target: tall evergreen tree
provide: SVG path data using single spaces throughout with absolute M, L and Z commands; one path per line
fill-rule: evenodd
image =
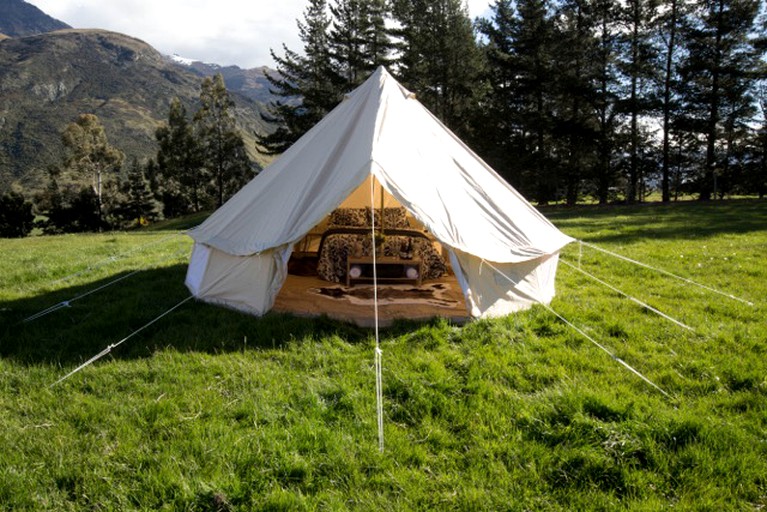
M 202 166 L 202 151 L 188 118 L 186 109 L 177 97 L 171 102 L 167 124 L 158 128 L 155 134 L 159 147 L 157 155 L 158 173 L 162 176 L 163 190 L 162 195 L 166 217 L 173 217 L 187 212 L 190 204 L 192 211 L 199 212 L 205 205 L 205 188 L 210 178 L 209 170 Z
M 483 64 L 471 21 L 465 6 L 461 0 L 393 0 L 393 16 L 399 28 L 395 33 L 399 40 L 397 74 L 405 86 L 418 94 L 420 101 L 449 127 L 460 135 L 468 138 L 470 134 L 470 117 L 478 105 L 479 85 Z
M 134 158 L 128 172 L 127 178 L 123 186 L 124 199 L 117 209 L 116 214 L 120 217 L 130 226 L 141 226 L 158 218 L 159 214 L 159 206 L 150 189 L 148 180 L 145 178 L 144 170 L 138 160 Z
M 680 52 L 679 33 L 681 20 L 684 16 L 684 10 L 687 3 L 683 0 L 668 0 L 665 5 L 665 10 L 657 19 L 657 31 L 659 67 L 663 71 L 658 74 L 659 90 L 658 94 L 661 112 L 662 140 L 661 183 L 662 202 L 668 202 L 671 198 L 670 190 L 671 164 L 672 157 L 671 153 L 672 121 L 678 117 L 680 84 L 678 68 L 678 56 Z
M 554 82 L 556 89 L 555 128 L 558 163 L 562 170 L 562 183 L 568 204 L 572 204 L 577 200 L 581 184 L 595 166 L 596 158 L 596 146 L 599 135 L 599 125 L 594 100 L 597 96 L 598 70 L 596 30 L 592 3 L 588 0 L 564 0 L 559 3 L 556 15 L 556 41 L 553 53 L 555 61 L 555 73 Z M 599 188 L 597 195 L 601 204 L 608 200 L 608 188 Z
M 521 188 L 516 172 L 514 149 L 512 142 L 515 131 L 513 122 L 516 99 L 511 91 L 515 76 L 515 70 L 511 62 L 512 44 L 510 36 L 515 14 L 512 0 L 496 0 L 491 6 L 491 18 L 479 18 L 477 23 L 479 32 L 483 39 L 481 48 L 487 65 L 482 76 L 489 86 L 485 100 L 480 103 L 479 121 L 476 127 L 477 146 L 485 158 L 510 181 Z
M 757 95 L 761 118 L 760 126 L 754 132 L 751 140 L 752 154 L 751 169 L 748 180 L 750 190 L 756 192 L 761 200 L 767 193 L 767 64 L 764 64 L 761 74 L 762 79 L 759 85 Z
M 271 55 L 277 64 L 278 76 L 266 75 L 272 87 L 272 93 L 281 98 L 268 104 L 269 114 L 263 118 L 279 127 L 270 134 L 258 137 L 259 150 L 264 153 L 273 155 L 282 153 L 313 126 L 341 100 L 342 80 L 333 68 L 328 34 L 331 21 L 328 14 L 327 0 L 309 0 L 309 5 L 305 12 L 303 21 L 297 21 L 299 36 L 304 46 L 302 53 L 290 50 L 283 44 L 284 57 L 277 56 L 273 50 Z
M 328 37 L 333 66 L 342 81 L 342 89 L 349 91 L 361 83 L 379 66 L 388 66 L 393 45 L 390 31 L 386 26 L 388 8 L 385 0 L 338 0 L 334 6 L 330 6 L 332 22 Z
M 652 108 L 650 89 L 655 72 L 656 48 L 652 43 L 652 32 L 657 14 L 657 0 L 627 0 L 621 17 L 624 25 L 623 50 L 619 66 L 622 75 L 627 86 L 622 98 L 621 110 L 628 118 L 628 134 L 627 138 L 629 147 L 628 176 L 626 199 L 629 204 L 641 199 L 640 152 L 642 147 L 650 146 L 650 141 L 642 136 L 643 131 L 639 125 L 640 118 L 649 114 Z
M 393 32 L 387 25 L 387 21 L 391 18 L 390 0 L 366 0 L 365 5 L 367 24 L 363 38 L 368 58 L 367 61 L 369 75 L 380 66 L 390 67 L 393 62 L 392 53 L 394 49 Z
M 242 137 L 237 130 L 235 120 L 231 111 L 234 103 L 229 96 L 221 74 L 217 74 L 214 78 L 208 77 L 203 80 L 200 97 L 201 106 L 194 118 L 195 130 L 201 147 L 202 163 L 211 176 L 215 203 L 218 208 L 232 195 L 253 177 L 250 161 L 247 155 Z
M 556 188 L 556 173 L 552 163 L 553 101 L 555 72 L 553 55 L 555 34 L 551 7 L 548 0 L 497 0 L 491 7 L 492 19 L 479 22 L 479 29 L 487 41 L 485 47 L 491 92 L 488 97 L 491 111 L 495 112 L 493 125 L 495 129 L 500 129 L 503 137 L 508 138 L 513 156 L 508 163 L 516 167 L 512 175 L 516 175 L 514 180 L 519 187 L 543 203 L 553 199 Z
M 618 174 L 614 159 L 617 149 L 617 107 L 619 82 L 618 77 L 618 60 L 620 29 L 618 22 L 618 4 L 612 0 L 593 0 L 593 11 L 596 40 L 595 59 L 597 79 L 593 104 L 598 120 L 598 124 L 596 164 L 594 174 L 599 200 L 603 203 L 608 196 L 609 190 L 617 184 Z
M 758 63 L 758 54 L 754 49 L 750 37 L 754 28 L 759 5 L 758 0 L 697 0 L 694 4 L 694 10 L 687 18 L 685 28 L 685 38 L 687 57 L 682 67 L 682 75 L 685 85 L 684 92 L 685 116 L 690 120 L 689 129 L 705 137 L 705 154 L 702 173 L 699 179 L 700 200 L 709 200 L 717 193 L 717 179 L 724 166 L 722 141 L 727 139 L 726 131 L 734 129 L 738 125 L 736 121 L 746 115 L 753 101 L 750 91 L 753 86 L 754 71 Z
M 0 238 L 19 238 L 27 236 L 31 232 L 34 221 L 33 207 L 31 203 L 25 199 L 22 194 L 14 191 L 10 191 L 0 196 Z

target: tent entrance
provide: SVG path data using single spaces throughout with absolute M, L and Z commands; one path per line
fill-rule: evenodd
M 395 318 L 430 318 L 436 316 L 448 317 L 457 321 L 465 320 L 467 313 L 462 291 L 451 269 L 447 252 L 440 242 L 409 212 L 371 176 L 370 176 L 295 245 L 288 266 L 288 278 L 275 304 L 275 309 L 300 314 L 316 315 L 323 314 L 369 326 L 372 322 L 372 282 L 373 222 L 375 226 L 376 267 L 379 286 L 379 310 L 385 323 Z M 371 195 L 374 203 L 371 209 Z
M 366 179 L 336 208 L 329 213 L 300 240 L 294 246 L 288 268 L 289 275 L 315 276 L 330 282 L 352 284 L 365 281 L 364 272 L 372 263 L 373 251 L 381 264 L 376 266 L 380 279 L 411 281 L 416 285 L 451 273 L 448 253 L 439 241 L 371 175 Z

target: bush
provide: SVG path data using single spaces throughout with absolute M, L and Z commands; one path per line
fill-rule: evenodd
M 31 231 L 33 226 L 34 216 L 32 212 L 32 204 L 26 200 L 20 193 L 11 192 L 0 197 L 0 237 L 9 238 L 19 238 L 27 236 Z
M 47 211 L 43 212 L 48 216 L 47 221 L 42 222 L 41 226 L 46 234 L 68 233 L 96 231 L 109 227 L 104 222 L 100 223 L 98 211 L 98 198 L 91 188 L 68 188 L 63 191 L 54 186 L 47 201 L 49 203 Z

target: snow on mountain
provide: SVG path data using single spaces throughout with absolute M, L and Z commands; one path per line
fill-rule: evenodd
M 172 54 L 174 55 L 170 56 L 171 60 L 179 64 L 190 66 L 195 62 L 195 60 L 179 56 L 178 54 Z

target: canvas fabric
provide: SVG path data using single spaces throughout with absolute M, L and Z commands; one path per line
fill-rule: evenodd
M 465 293 L 491 289 L 487 271 L 481 272 L 475 262 L 483 260 L 497 264 L 523 264 L 526 269 L 547 262 L 540 276 L 556 270 L 556 260 L 545 259 L 572 241 L 552 224 L 440 122 L 383 68 L 379 68 L 371 77 L 273 163 L 199 226 L 189 232 L 197 246 L 211 249 L 204 278 L 191 271 L 186 283 L 197 297 L 226 302 L 241 303 L 246 285 L 260 288 L 252 310 L 259 311 L 273 302 L 286 275 L 279 262 L 287 259 L 291 247 L 338 206 L 375 206 L 380 196 L 387 206 L 402 205 L 442 244 L 454 250 L 459 264 L 464 265 Z M 499 303 L 505 300 L 525 305 L 524 293 L 512 296 L 498 291 L 497 300 L 474 301 L 482 315 L 505 310 Z M 254 258 L 257 268 L 269 270 L 259 277 L 244 275 L 253 270 L 239 258 Z M 193 286 L 197 280 L 218 284 L 214 287 Z M 237 274 L 237 278 L 210 275 L 227 272 Z M 536 297 L 544 298 L 554 294 L 541 291 Z M 270 255 L 273 250 L 280 254 L 276 260 Z

